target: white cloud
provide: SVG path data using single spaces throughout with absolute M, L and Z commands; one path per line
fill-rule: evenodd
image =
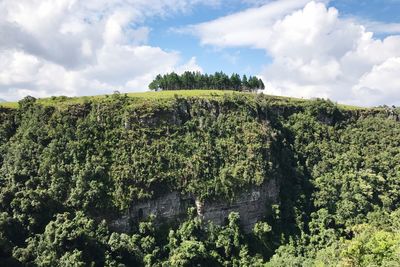
M 147 46 L 140 46 L 136 47 L 126 46 L 106 46 L 97 52 L 97 60 L 96 64 L 77 70 L 70 70 L 60 65 L 42 60 L 28 54 L 14 51 L 0 54 L 0 59 L 2 63 L 0 67 L 7 66 L 0 74 L 0 97 L 8 100 L 19 99 L 27 95 L 31 95 L 37 97 L 45 97 L 51 95 L 66 95 L 70 96 L 103 94 L 112 92 L 118 90 L 122 92 L 143 91 L 147 90 L 147 86 L 154 77 L 159 73 L 163 73 L 175 71 L 182 72 L 185 70 L 202 70 L 197 64 L 195 58 L 190 59 L 187 63 L 181 64 L 177 64 L 181 61 L 178 53 L 168 53 L 158 48 Z
M 400 57 L 395 58 L 390 58 L 381 64 L 374 66 L 372 70 L 362 76 L 357 85 L 354 86 L 353 89 L 354 94 L 362 101 L 370 101 L 370 98 L 379 103 L 389 103 L 397 105 L 400 105 L 399 93 L 400 87 L 399 88 L 400 82 Z
M 334 100 L 349 103 L 363 105 L 376 105 L 385 103 L 390 104 L 400 102 L 400 94 L 395 95 L 395 90 L 400 91 L 400 83 L 394 74 L 400 53 L 400 36 L 389 36 L 382 40 L 376 38 L 360 23 L 353 20 L 341 18 L 337 9 L 326 7 L 325 1 L 300 1 L 283 0 L 271 2 L 257 8 L 253 8 L 212 21 L 192 26 L 186 29 L 199 37 L 202 44 L 220 47 L 233 47 L 242 46 L 260 49 L 264 49 L 272 59 L 271 63 L 265 66 L 264 71 L 260 74 L 267 82 L 266 92 L 299 97 L 328 97 Z M 374 93 L 380 93 L 379 97 L 375 97 Z
M 203 72 L 203 69 L 198 65 L 196 57 L 192 57 L 189 61 L 173 71 L 177 72 L 175 73 L 181 74 L 186 71 L 199 72 Z
M 0 69 L 3 70 L 0 74 L 0 84 L 7 86 L 14 84 L 21 84 L 26 83 L 33 79 L 37 71 L 40 66 L 40 61 L 36 57 L 29 55 L 23 53 L 18 51 L 9 51 L 11 52 L 1 53 L 0 56 Z
M 375 33 L 386 34 L 396 34 L 400 33 L 400 23 L 386 23 L 378 21 L 368 20 L 367 20 L 360 18 L 354 18 L 352 19 L 356 22 L 358 21 L 365 26 L 367 30 Z
M 39 97 L 54 95 L 79 95 L 107 93 L 115 90 L 126 91 L 142 91 L 147 89 L 147 85 L 157 73 L 175 70 L 186 64 L 191 68 L 198 67 L 194 59 L 184 64 L 179 53 L 172 51 L 165 51 L 160 48 L 146 45 L 151 29 L 142 25 L 146 18 L 171 16 L 180 12 L 189 12 L 196 4 L 203 4 L 200 0 L 34 0 L 1 0 L 0 5 L 0 35 L 4 37 L 0 39 L 0 97 L 9 100 L 16 100 L 28 94 Z M 213 0 L 204 4 L 219 5 L 220 0 Z
M 258 48 L 262 48 L 268 37 L 266 34 L 266 29 L 275 21 L 289 12 L 304 6 L 309 0 L 283 0 L 281 1 L 275 1 L 260 7 L 256 7 L 228 16 L 217 19 L 213 21 L 200 24 L 189 27 L 187 30 L 195 32 L 200 38 L 202 44 L 209 45 L 213 45 L 222 47 L 233 46 L 249 46 Z

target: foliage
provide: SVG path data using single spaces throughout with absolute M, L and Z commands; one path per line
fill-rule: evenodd
M 255 76 L 250 76 L 249 78 L 245 75 L 241 78 L 238 74 L 234 73 L 230 77 L 222 72 L 217 72 L 214 74 L 209 75 L 198 72 L 193 72 L 187 71 L 180 75 L 179 75 L 174 72 L 162 75 L 157 75 L 155 79 L 148 85 L 151 90 L 177 90 L 210 89 L 229 90 L 242 91 L 254 91 L 258 89 L 265 89 L 263 81 Z
M 146 93 L 142 98 L 116 93 L 112 96 L 89 99 L 56 98 L 43 101 L 29 97 L 20 102 L 17 109 L 0 108 L 0 264 L 8 266 L 267 266 L 395 266 L 399 262 L 400 226 L 400 127 L 397 111 L 345 109 L 327 100 L 304 101 L 244 93 L 210 94 L 200 95 L 198 91 L 182 91 L 188 97 L 174 96 L 175 92 Z M 268 212 L 263 220 L 256 223 L 252 233 L 242 232 L 239 213 L 230 214 L 226 224 L 221 226 L 202 221 L 191 208 L 189 215 L 173 224 L 161 227 L 157 218 L 146 218 L 128 233 L 115 233 L 110 222 L 124 215 L 134 202 L 159 197 L 170 190 L 209 201 L 218 200 L 233 201 L 245 188 L 262 184 L 272 178 L 279 182 L 280 198 L 277 203 L 268 203 Z

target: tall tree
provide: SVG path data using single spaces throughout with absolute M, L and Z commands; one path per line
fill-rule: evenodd
M 249 86 L 248 80 L 246 75 L 243 75 L 242 81 L 241 90 L 244 91 L 248 90 Z
M 233 89 L 235 90 L 239 90 L 242 82 L 240 76 L 238 74 L 234 73 L 231 75 L 230 82 L 231 84 Z
M 183 74 L 179 75 L 174 72 L 162 75 L 157 75 L 153 81 L 149 85 L 150 90 L 182 90 L 205 89 L 233 90 L 238 91 L 243 91 L 259 89 L 264 89 L 264 85 L 261 79 L 251 76 L 250 76 L 249 80 L 245 74 L 242 80 L 238 74 L 234 73 L 229 77 L 229 76 L 221 71 L 210 75 L 197 72 L 185 71 Z

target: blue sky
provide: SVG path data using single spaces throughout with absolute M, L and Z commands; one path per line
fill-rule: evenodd
M 385 104 L 400 105 L 400 15 L 400 0 L 208 0 L 31 0 L 1 0 L 0 11 L 3 15 L 0 20 L 0 99 L 17 100 L 27 95 L 42 97 L 54 95 L 66 95 L 70 96 L 103 94 L 118 90 L 124 92 L 145 91 L 149 82 L 159 73 L 178 72 L 189 70 L 211 73 L 217 71 L 260 76 L 266 84 L 265 93 L 308 98 L 321 97 L 344 103 L 369 106 Z
M 222 70 L 228 73 L 235 72 L 245 74 L 250 74 L 259 73 L 264 65 L 272 61 L 268 53 L 261 49 L 243 48 L 233 48 L 217 49 L 213 47 L 201 45 L 196 37 L 174 32 L 172 29 L 188 25 L 201 23 L 216 19 L 254 6 L 254 4 L 237 1 L 231 1 L 228 5 L 224 4 L 216 7 L 209 7 L 201 6 L 194 9 L 189 13 L 178 16 L 169 16 L 165 18 L 158 18 L 150 19 L 146 24 L 152 28 L 149 39 L 149 44 L 156 46 L 160 46 L 165 49 L 179 51 L 182 55 L 182 59 L 188 61 L 191 57 L 196 56 L 197 61 L 204 71 L 210 73 Z M 400 23 L 400 0 L 336 0 L 329 2 L 328 6 L 337 8 L 343 17 L 364 20 L 377 21 L 387 23 Z M 376 32 L 376 37 L 383 38 L 389 34 Z
M 370 20 L 374 20 L 386 22 L 400 22 L 400 0 L 335 0 L 330 2 L 329 6 L 335 7 L 341 12 L 343 16 L 354 16 Z
M 228 5 L 222 5 L 215 7 L 200 6 L 181 16 L 174 16 L 163 18 L 150 19 L 148 23 L 151 29 L 149 40 L 149 44 L 155 46 L 160 46 L 167 50 L 172 50 L 179 51 L 182 55 L 182 60 L 187 61 L 195 55 L 198 63 L 206 73 L 211 73 L 218 71 L 223 71 L 227 73 L 231 73 L 235 72 L 243 74 L 252 74 L 260 72 L 263 65 L 270 60 L 267 53 L 263 50 L 246 48 L 228 48 L 222 49 L 209 46 L 202 46 L 197 38 L 188 34 L 176 33 L 175 29 L 216 19 L 242 10 L 250 7 L 253 5 L 241 3 L 240 1 L 231 1 L 236 3 Z

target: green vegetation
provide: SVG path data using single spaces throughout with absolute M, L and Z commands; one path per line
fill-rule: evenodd
M 214 74 L 209 75 L 198 72 L 193 72 L 187 71 L 180 75 L 173 72 L 169 74 L 161 75 L 157 75 L 155 79 L 150 83 L 149 88 L 152 90 L 181 90 L 208 89 L 213 88 L 221 90 L 249 91 L 255 91 L 259 89 L 265 89 L 263 81 L 255 76 L 250 76 L 248 79 L 246 75 L 241 78 L 238 74 L 234 73 L 230 77 L 222 72 L 217 72 Z
M 149 91 L 145 92 L 139 92 L 123 94 L 115 91 L 114 95 L 119 94 L 139 102 L 142 101 L 152 100 L 161 101 L 168 101 L 172 100 L 176 97 L 185 97 L 208 98 L 206 99 L 215 98 L 220 98 L 229 94 L 239 94 L 242 96 L 252 97 L 253 93 L 239 92 L 231 90 L 213 90 L 172 90 L 153 92 Z M 62 96 L 46 98 L 41 98 L 36 100 L 36 103 L 45 106 L 53 106 L 57 108 L 62 108 L 64 109 L 71 105 L 89 103 L 98 103 L 112 98 L 112 95 L 100 95 L 96 96 L 92 96 L 70 97 Z M 276 105 L 296 105 L 308 102 L 308 100 L 298 98 L 267 95 L 263 95 L 266 97 Z M 371 110 L 373 109 L 339 104 L 337 106 L 344 110 Z M 0 108 L 18 108 L 18 102 L 4 102 L 0 104 Z M 379 108 L 373 108 L 376 110 L 382 110 L 385 108 L 381 107 Z
M 147 92 L 143 92 L 123 94 L 124 97 L 128 97 L 138 101 L 155 100 L 167 100 L 174 99 L 175 96 L 180 97 L 197 97 L 201 98 L 205 97 L 210 98 L 216 98 L 221 97 L 227 94 L 235 93 L 234 91 L 208 90 L 177 90 L 173 91 Z M 92 103 L 96 103 L 111 99 L 113 95 L 100 95 L 96 96 L 68 97 L 64 96 L 54 97 L 37 99 L 36 103 L 45 106 L 53 106 L 59 108 L 66 108 L 71 105 L 77 104 Z M 0 107 L 9 108 L 18 108 L 18 102 L 4 102 L 0 103 Z M 115 92 L 114 95 L 123 95 L 118 92 Z
M 135 94 L 118 94 L 88 98 L 63 98 L 36 99 L 28 97 L 19 102 L 17 108 L 0 107 L 0 265 L 9 266 L 396 266 L 400 260 L 400 128 L 398 111 L 389 108 L 367 109 L 339 106 L 324 100 L 310 101 L 245 93 L 191 90 L 175 92 L 169 91 Z M 135 223 L 131 233 L 116 233 L 109 223 L 124 214 L 136 201 L 150 199 L 174 190 L 187 194 L 194 194 L 204 200 L 224 199 L 229 202 L 250 185 L 259 185 L 272 178 L 280 182 L 280 202 L 272 206 L 264 219 L 256 223 L 251 234 L 241 230 L 239 213 L 231 213 L 225 225 L 220 226 L 201 221 L 193 208 L 189 208 L 187 217 L 161 227 L 153 217 Z

